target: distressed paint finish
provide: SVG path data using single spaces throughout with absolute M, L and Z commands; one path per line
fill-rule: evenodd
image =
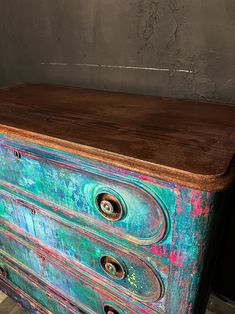
M 76 306 L 70 303 L 62 296 L 58 294 L 53 293 L 53 291 L 47 290 L 43 286 L 39 284 L 37 280 L 33 280 L 32 277 L 29 277 L 18 268 L 13 265 L 2 258 L 2 261 L 0 262 L 0 266 L 2 266 L 6 269 L 8 277 L 8 285 L 5 281 L 5 287 L 4 291 L 12 297 L 12 293 L 8 293 L 10 289 L 16 290 L 18 293 L 15 298 L 19 303 L 22 303 L 18 300 L 18 296 L 20 296 L 23 304 L 21 305 L 25 308 L 31 313 L 49 314 L 50 313 L 68 314 L 85 313 L 91 313 L 91 310 L 82 311 Z M 37 302 L 34 307 L 30 310 L 23 300 L 27 300 L 29 295 L 31 295 L 32 299 L 28 299 L 29 303 L 32 303 L 33 300 Z M 39 307 L 40 304 L 46 308 L 40 310 Z M 4 280 L 0 282 L 4 287 Z
M 167 293 L 168 297 L 168 307 L 172 309 L 171 313 L 193 313 L 196 299 L 198 292 L 199 284 L 203 266 L 204 259 L 208 243 L 213 221 L 215 209 L 215 200 L 216 194 L 187 189 L 188 188 L 179 188 L 179 196 L 177 200 L 176 211 L 173 223 L 173 237 L 170 249 L 170 254 L 169 259 L 170 263 L 169 278 L 169 285 L 170 289 Z
M 104 230 L 109 230 L 112 225 L 98 213 L 95 204 L 96 195 L 103 192 L 107 192 L 116 195 L 123 204 L 124 212 L 127 207 L 128 211 L 125 218 L 115 223 L 115 230 L 123 239 L 127 236 L 125 231 L 128 231 L 128 236 L 134 242 L 142 244 L 147 244 L 160 241 L 164 237 L 167 228 L 167 224 L 164 210 L 156 200 L 157 194 L 145 187 L 143 183 L 138 186 L 138 182 L 133 182 L 125 179 L 124 174 L 121 180 L 117 178 L 111 173 L 102 171 L 95 168 L 90 169 L 86 162 L 86 165 L 79 164 L 80 161 L 66 159 L 60 154 L 52 153 L 48 150 L 41 150 L 26 146 L 12 144 L 6 141 L 2 140 L 0 144 L 0 156 L 1 160 L 0 179 L 24 190 L 40 198 L 57 206 L 67 209 L 71 214 L 84 220 L 90 219 L 90 224 L 101 224 Z M 14 149 L 19 149 L 21 152 L 21 159 L 14 158 Z M 141 211 L 137 210 L 142 207 Z
M 49 287 L 56 289 L 68 299 L 76 304 L 78 300 L 97 313 L 102 313 L 102 304 L 109 301 L 121 309 L 127 303 L 126 313 L 147 313 L 188 314 L 193 313 L 211 226 L 216 205 L 216 193 L 209 193 L 182 187 L 128 171 L 90 161 L 50 149 L 2 137 L 0 151 L 3 164 L 0 174 L 1 184 L 0 203 L 1 219 L 0 242 L 2 258 L 13 264 L 10 255 L 16 259 L 14 267 L 21 267 L 28 276 L 39 277 L 41 286 L 49 281 Z M 125 218 L 118 222 L 108 222 L 99 214 L 91 200 L 95 198 L 96 191 L 105 187 L 121 195 L 127 205 Z M 130 266 L 128 270 L 129 279 L 125 283 L 105 278 L 97 263 L 103 248 L 111 255 L 120 258 Z M 156 283 L 156 277 L 161 281 L 162 294 L 158 301 L 154 299 Z M 13 157 L 14 148 L 22 154 L 19 160 Z M 87 204 L 81 196 L 85 194 L 91 199 Z M 32 215 L 31 208 L 36 209 L 36 214 Z M 132 266 L 136 272 L 129 272 Z M 98 185 L 97 189 L 92 185 Z M 151 275 L 153 270 L 155 275 Z
M 58 250 L 67 255 L 71 258 L 75 259 L 82 273 L 84 266 L 99 273 L 92 276 L 105 276 L 109 278 L 102 269 L 100 265 L 100 259 L 104 256 L 111 256 L 122 262 L 128 274 L 123 280 L 115 279 L 114 286 L 120 285 L 126 290 L 125 292 L 135 298 L 145 301 L 155 301 L 161 294 L 161 286 L 156 274 L 157 270 L 152 269 L 142 260 L 136 255 L 132 254 L 125 250 L 116 248 L 112 243 L 105 242 L 92 236 L 84 231 L 80 230 L 73 225 L 59 220 L 55 215 L 49 215 L 44 211 L 37 207 L 33 207 L 30 205 L 17 199 L 13 201 L 11 195 L 7 194 L 2 194 L 0 190 L 0 217 L 4 219 L 1 224 L 7 226 L 14 230 L 14 224 L 26 232 L 31 236 L 39 240 L 43 243 Z M 31 214 L 34 209 L 36 214 Z M 11 222 L 7 225 L 5 221 Z M 142 278 L 146 278 L 143 283 Z
M 73 304 L 79 303 L 87 305 L 90 309 L 96 313 L 99 313 L 104 304 L 114 303 L 121 306 L 124 312 L 129 314 L 140 313 L 154 313 L 154 312 L 140 304 L 131 302 L 131 299 L 122 298 L 99 285 L 97 282 L 89 280 L 87 277 L 77 273 L 68 266 L 66 268 L 62 268 L 55 258 L 49 258 L 39 250 L 35 251 L 22 240 L 6 231 L 1 231 L 0 239 L 1 247 L 0 254 L 1 260 L 7 264 L 13 263 L 15 268 L 20 268 L 28 277 L 29 282 L 33 278 L 37 278 L 38 282 L 43 285 L 44 284 L 46 290 L 57 292 L 62 295 Z M 22 283 L 17 279 L 13 283 L 22 287 Z M 13 275 L 9 280 L 16 279 Z M 19 260 L 22 262 L 15 262 L 15 260 Z M 18 250 L 14 250 L 16 246 Z M 9 273 L 9 269 L 7 265 L 7 269 Z
M 30 297 L 22 291 L 22 290 L 6 281 L 0 279 L 0 286 L 2 291 L 13 299 L 22 307 L 27 311 L 32 314 L 52 314 L 45 308 L 44 310 L 40 304 L 35 302 L 35 300 Z

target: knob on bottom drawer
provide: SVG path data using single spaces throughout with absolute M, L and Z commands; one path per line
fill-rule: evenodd
M 118 312 L 114 307 L 107 305 L 105 305 L 104 308 L 104 313 L 109 314 L 119 314 L 119 310 Z

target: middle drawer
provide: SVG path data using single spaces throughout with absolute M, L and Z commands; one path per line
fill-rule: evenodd
M 73 266 L 79 271 L 86 274 L 92 278 L 101 279 L 110 285 L 130 295 L 138 300 L 146 302 L 153 302 L 159 299 L 162 295 L 163 287 L 159 275 L 157 275 L 157 270 L 152 268 L 146 261 L 129 252 L 125 249 L 113 243 L 94 236 L 90 232 L 55 215 L 42 208 L 20 199 L 15 195 L 0 189 L 0 221 L 7 229 L 14 230 L 15 226 L 19 227 L 16 232 L 25 238 L 27 241 L 43 248 L 44 245 L 55 249 L 63 254 L 60 258 L 66 257 Z M 3 244 L 6 250 L 10 249 L 5 247 L 6 243 Z M 40 240 L 40 243 L 36 240 Z
M 118 293 L 116 292 L 108 286 L 101 285 L 97 281 L 88 279 L 85 270 L 82 274 L 70 267 L 70 265 L 62 263 L 58 257 L 54 256 L 49 257 L 42 249 L 36 248 L 29 244 L 24 240 L 13 234 L 13 233 L 0 228 L 0 260 L 7 260 L 23 270 L 29 276 L 33 276 L 35 279 L 40 281 L 43 285 L 47 285 L 47 289 L 57 292 L 65 297 L 65 299 L 76 305 L 78 301 L 82 304 L 94 309 L 96 308 L 95 313 L 102 313 L 97 308 L 101 302 L 104 304 L 114 304 L 121 305 L 121 308 L 126 307 L 131 310 L 125 310 L 125 313 L 156 313 L 156 311 L 151 309 L 149 306 L 136 301 L 122 293 Z M 22 284 L 19 282 L 19 288 L 22 288 Z

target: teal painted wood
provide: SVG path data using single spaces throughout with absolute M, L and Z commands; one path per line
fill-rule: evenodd
M 153 313 L 180 314 L 193 313 L 198 294 L 198 289 L 207 249 L 208 241 L 213 224 L 216 205 L 216 194 L 190 189 L 114 167 L 98 163 L 43 147 L 3 137 L 0 143 L 0 155 L 3 162 L 0 171 L 0 179 L 1 191 L 0 196 L 1 240 L 0 245 L 2 257 L 10 259 L 10 255 L 20 262 L 25 272 L 30 273 L 28 266 L 44 281 L 49 281 L 51 286 L 56 288 L 69 299 L 78 300 L 97 313 L 103 313 L 102 306 L 109 300 L 121 310 L 126 303 L 134 313 Z M 125 214 L 120 221 L 108 221 L 98 212 L 95 201 L 96 194 L 105 191 L 113 193 L 123 202 Z M 125 279 L 115 280 L 105 275 L 99 265 L 100 258 L 105 252 L 120 260 L 127 266 Z M 76 278 L 63 271 L 59 272 L 58 267 L 64 270 L 68 268 L 70 273 L 76 273 Z M 157 299 L 156 294 L 159 288 L 157 277 L 161 286 L 161 295 Z M 88 282 L 93 282 L 92 289 L 87 292 L 86 287 Z M 14 149 L 22 155 L 20 159 L 14 157 Z M 52 263 L 53 258 L 57 260 L 58 266 Z M 79 280 L 84 281 L 84 285 L 79 287 Z M 37 212 L 34 216 L 31 212 L 32 208 Z M 102 298 L 104 294 L 109 298 Z M 97 304 L 102 307 L 97 309 Z
M 106 274 L 100 265 L 100 261 L 103 256 L 111 256 L 121 261 L 128 274 L 123 280 L 117 279 L 112 279 L 114 287 L 124 288 L 126 293 L 137 299 L 144 301 L 156 301 L 161 295 L 161 285 L 156 274 L 157 270 L 150 267 L 147 262 L 142 260 L 135 254 L 131 254 L 126 250 L 114 245 L 108 241 L 98 239 L 83 230 L 79 230 L 76 225 L 69 224 L 59 219 L 53 214 L 50 215 L 45 211 L 38 207 L 33 206 L 18 199 L 14 199 L 12 195 L 4 191 L 4 194 L 0 189 L 0 216 L 3 220 L 1 221 L 4 226 L 14 230 L 14 224 L 25 231 L 31 236 L 39 240 L 45 244 L 60 251 L 76 261 L 77 267 L 82 273 L 85 266 L 98 273 L 91 273 L 96 277 L 104 276 L 108 279 L 111 279 Z M 6 221 L 11 223 L 6 225 Z M 143 283 L 142 278 L 146 278 Z M 134 276 L 135 282 L 132 281 Z
M 0 266 L 5 268 L 7 272 L 8 280 L 8 284 L 4 285 L 4 281 L 0 282 L 1 287 L 4 287 L 4 292 L 10 295 L 10 297 L 14 296 L 14 299 L 21 304 L 25 309 L 31 313 L 49 314 L 49 310 L 52 313 L 65 314 L 88 313 L 86 314 L 92 313 L 90 309 L 86 311 L 82 311 L 77 307 L 71 304 L 64 298 L 58 294 L 54 294 L 51 290 L 46 290 L 43 286 L 39 284 L 37 280 L 33 281 L 32 277 L 29 277 L 13 264 L 6 260 L 2 257 L 0 264 Z M 39 306 L 42 305 L 46 308 L 44 309 L 40 309 Z M 33 301 L 37 301 L 36 305 L 32 305 Z M 12 293 L 14 289 L 17 293 L 16 295 Z M 31 298 L 27 298 L 30 294 Z
M 28 313 L 35 314 L 50 314 L 50 313 L 46 308 L 42 308 L 42 306 L 33 299 L 23 292 L 22 290 L 6 281 L 0 279 L 0 287 L 3 292 L 18 303 L 18 305 L 25 309 Z
M 136 243 L 147 244 L 161 241 L 166 233 L 167 216 L 165 218 L 166 213 L 163 209 L 163 204 L 160 205 L 157 200 L 157 195 L 140 180 L 130 181 L 122 174 L 121 179 L 109 170 L 109 168 L 91 167 L 88 163 L 82 164 L 82 160 L 75 160 L 62 155 L 47 149 L 42 151 L 31 146 L 24 146 L 2 139 L 0 147 L 0 156 L 1 160 L 0 179 L 13 185 L 21 187 L 24 191 L 32 194 L 39 198 L 68 210 L 71 216 L 77 216 L 83 219 L 91 219 L 90 224 L 100 224 L 101 228 L 106 229 L 112 227 L 112 223 L 109 222 L 98 213 L 95 203 L 96 195 L 106 192 L 116 195 L 122 204 L 125 212 L 128 207 L 128 215 L 124 213 L 125 219 L 116 222 L 115 227 L 115 233 L 118 231 L 120 236 L 125 237 Z M 20 150 L 21 154 L 21 159 L 15 158 L 14 153 L 15 149 Z M 128 229 L 128 233 L 122 231 Z
M 44 285 L 45 289 L 58 293 L 64 296 L 64 298 L 74 304 L 79 304 L 82 311 L 85 304 L 88 309 L 89 307 L 88 313 L 101 313 L 102 311 L 103 305 L 115 303 L 115 307 L 121 306 L 121 314 L 126 313 L 155 313 L 141 304 L 134 303 L 127 299 L 109 292 L 107 289 L 105 290 L 97 283 L 91 281 L 87 278 L 80 275 L 71 270 L 69 266 L 63 269 L 56 259 L 49 258 L 40 251 L 36 251 L 31 248 L 22 240 L 6 231 L 1 230 L 0 238 L 1 248 L 0 253 L 1 263 L 6 265 L 6 270 L 9 275 L 8 280 L 17 286 L 21 287 L 26 293 L 30 293 L 30 287 L 28 287 L 27 281 L 22 282 L 22 278 L 27 277 L 30 283 L 32 277 L 40 285 Z M 18 276 L 9 265 L 14 265 L 13 268 L 20 269 L 17 271 L 23 271 L 25 275 L 20 278 Z M 15 261 L 21 261 L 21 263 Z

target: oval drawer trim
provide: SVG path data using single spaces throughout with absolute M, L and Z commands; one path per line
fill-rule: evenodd
M 0 215 L 2 226 L 6 220 L 9 223 L 5 225 L 13 230 L 16 225 L 28 234 L 28 241 L 31 241 L 35 246 L 35 239 L 40 240 L 44 244 L 66 255 L 75 262 L 80 269 L 83 265 L 100 275 L 110 280 L 110 284 L 115 286 L 118 285 L 125 289 L 127 293 L 142 301 L 155 301 L 162 296 L 162 286 L 161 282 L 156 274 L 156 271 L 151 268 L 141 259 L 132 253 L 119 247 L 118 245 L 93 236 L 85 231 L 71 224 L 69 225 L 64 221 L 42 209 L 31 205 L 18 199 L 14 199 L 9 193 L 5 194 L 0 189 Z M 5 248 L 5 244 L 2 244 Z
M 4 144 L 0 142 L 0 155 L 1 161 L 0 180 L 9 183 L 38 198 L 55 205 L 64 208 L 73 215 L 85 220 L 89 219 L 91 225 L 106 232 L 114 233 L 127 240 L 138 244 L 145 245 L 160 241 L 165 237 L 168 230 L 168 214 L 165 207 L 157 201 L 157 196 L 142 182 L 141 187 L 137 180 L 130 182 L 125 182 L 125 177 L 123 174 L 123 181 L 114 177 L 116 175 L 111 173 L 106 165 L 106 172 L 102 174 L 99 170 L 91 166 L 82 166 L 82 163 L 77 158 L 71 161 L 71 157 L 67 160 L 57 152 L 53 154 L 45 149 L 38 150 L 21 146 L 17 148 L 21 157 L 20 159 L 14 156 L 15 147 Z M 122 211 L 121 215 L 110 216 L 97 210 L 97 197 L 102 194 L 111 195 L 117 199 Z M 112 216 L 112 220 L 107 218 Z

